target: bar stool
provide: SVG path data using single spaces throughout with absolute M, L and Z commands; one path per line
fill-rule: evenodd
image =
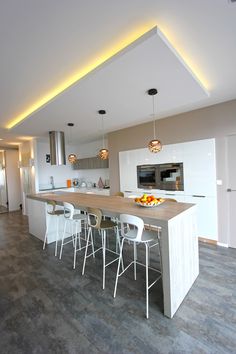
M 151 247 L 158 246 L 158 251 L 160 259 L 160 266 L 161 264 L 161 256 L 159 234 L 153 231 L 145 230 L 144 227 L 144 223 L 142 219 L 136 216 L 125 214 L 121 214 L 120 216 L 122 243 L 121 241 L 120 255 L 118 265 L 116 278 L 114 292 L 114 299 L 116 296 L 118 282 L 118 278 L 134 263 L 134 278 L 136 281 L 136 264 L 140 265 L 145 266 L 146 270 L 146 318 L 149 318 L 149 289 L 161 278 L 162 274 L 162 270 L 155 269 L 149 266 L 149 252 Z M 146 260 L 145 265 L 137 261 L 136 247 L 134 247 L 134 260 L 132 261 L 120 272 L 120 265 L 123 260 L 122 251 L 123 253 L 124 240 L 135 245 L 140 243 L 145 245 L 146 255 Z M 158 277 L 149 285 L 149 269 L 159 273 Z M 127 229 L 126 224 L 130 224 L 130 228 Z
M 113 195 L 119 197 L 124 197 L 124 193 L 120 191 L 117 192 Z
M 75 269 L 76 263 L 76 255 L 78 251 L 82 250 L 85 246 L 81 247 L 81 239 L 85 240 L 86 238 L 87 219 L 87 215 L 78 213 L 75 212 L 75 208 L 71 203 L 65 202 L 63 203 L 64 207 L 64 217 L 65 221 L 64 228 L 61 245 L 59 258 L 60 260 L 62 256 L 63 246 L 71 242 L 73 243 L 74 250 L 73 269 Z M 70 236 L 66 236 L 72 238 L 68 241 L 64 242 L 66 234 L 67 224 L 70 223 L 71 225 L 71 231 Z M 83 223 L 85 235 L 85 238 L 81 238 L 80 233 L 81 235 L 82 221 Z M 77 239 L 79 243 L 79 247 L 77 250 Z M 77 212 L 79 210 L 77 209 L 76 209 Z M 74 227 L 75 225 L 75 229 L 74 231 Z M 93 249 L 93 245 L 92 243 L 92 247 Z
M 59 217 L 64 215 L 64 210 L 60 209 L 56 209 L 56 202 L 54 201 L 48 201 L 46 207 L 46 211 L 49 217 L 47 219 L 46 225 L 46 229 L 43 246 L 43 249 L 45 249 L 46 242 L 48 241 L 48 235 L 49 231 L 50 221 L 52 217 L 57 217 L 56 220 L 56 235 L 55 252 L 55 256 L 57 256 L 57 250 L 59 235 Z
M 116 252 L 106 247 L 106 242 L 107 230 L 112 229 L 116 232 L 116 238 L 120 247 L 120 239 L 118 231 L 117 223 L 111 220 L 107 219 L 103 219 L 102 210 L 95 208 L 87 208 L 88 220 L 88 232 L 87 241 L 84 258 L 82 273 L 84 276 L 86 262 L 87 258 L 99 251 L 102 250 L 103 256 L 103 283 L 102 288 L 105 289 L 105 275 L 106 267 L 114 262 L 120 258 L 118 257 L 106 264 L 106 251 L 108 251 L 119 256 Z M 91 245 L 93 241 L 92 229 L 96 230 L 100 233 L 102 240 L 102 246 L 94 251 L 88 255 L 88 250 L 89 242 Z

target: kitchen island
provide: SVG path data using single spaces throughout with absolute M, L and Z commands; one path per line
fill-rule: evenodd
M 162 229 L 161 236 L 163 284 L 164 308 L 164 312 L 165 316 L 172 318 L 193 284 L 199 273 L 198 240 L 196 230 L 196 208 L 193 204 L 165 202 L 154 208 L 146 208 L 137 206 L 132 199 L 112 196 L 105 196 L 66 192 L 54 193 L 48 193 L 29 195 L 28 198 L 29 222 L 29 232 L 34 235 L 42 239 L 44 238 L 45 221 L 43 225 L 39 225 L 40 229 L 37 236 L 35 233 L 35 217 L 40 214 L 45 213 L 45 203 L 50 200 L 54 200 L 58 205 L 62 205 L 64 201 L 72 203 L 80 209 L 86 209 L 86 207 L 100 208 L 105 215 L 118 216 L 123 213 L 132 214 L 140 217 L 148 224 L 160 226 Z M 38 225 L 40 219 L 38 218 Z

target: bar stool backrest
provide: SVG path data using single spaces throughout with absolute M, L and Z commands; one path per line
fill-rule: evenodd
M 118 193 L 117 191 L 114 195 L 114 196 L 123 197 L 124 197 L 124 193 L 120 191 Z
M 136 216 L 127 214 L 122 214 L 120 215 L 121 229 L 121 235 L 127 239 L 129 239 L 133 241 L 139 242 L 141 239 L 144 227 L 144 221 L 140 218 Z M 135 227 L 133 228 L 128 228 L 127 230 L 127 224 L 128 224 Z
M 101 225 L 102 217 L 102 211 L 100 209 L 96 208 L 87 208 L 88 221 L 88 225 L 96 229 L 100 229 Z
M 74 207 L 71 203 L 65 202 L 63 202 L 64 208 L 64 217 L 67 219 L 73 220 L 74 212 L 75 208 Z
M 56 202 L 54 201 L 48 201 L 47 204 L 47 213 L 51 215 L 54 215 L 55 214 L 56 206 Z

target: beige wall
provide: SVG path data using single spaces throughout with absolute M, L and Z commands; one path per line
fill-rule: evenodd
M 207 138 L 216 138 L 216 153 L 217 179 L 223 180 L 223 185 L 217 187 L 218 207 L 218 218 L 219 242 L 224 243 L 228 243 L 227 226 L 227 210 L 228 206 L 227 199 L 227 191 L 226 148 L 226 136 L 232 134 L 236 134 L 236 100 L 231 101 L 208 107 L 166 118 L 157 121 L 157 134 L 163 145 L 187 141 L 197 140 Z M 119 151 L 123 151 L 128 150 L 146 147 L 149 140 L 151 140 L 153 133 L 152 122 L 113 132 L 108 135 L 109 155 L 111 195 L 119 190 Z

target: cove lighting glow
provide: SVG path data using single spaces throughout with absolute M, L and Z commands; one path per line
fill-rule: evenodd
M 126 38 L 125 38 L 118 43 L 116 45 L 100 55 L 97 55 L 96 59 L 90 61 L 90 63 L 72 76 L 68 78 L 58 86 L 43 96 L 37 101 L 27 108 L 21 113 L 11 120 L 6 126 L 7 129 L 11 129 L 37 111 L 57 96 L 90 73 L 116 56 L 123 54 L 127 50 L 130 45 L 135 46 L 150 36 L 157 33 L 162 34 L 166 41 L 169 41 L 169 45 L 173 48 L 171 43 L 167 37 L 155 26 L 150 29 L 151 25 L 140 28 Z M 201 85 L 206 92 L 207 88 L 206 80 L 201 79 L 199 74 L 194 71 L 186 60 L 181 56 L 179 51 L 175 51 L 181 59 L 189 69 Z

